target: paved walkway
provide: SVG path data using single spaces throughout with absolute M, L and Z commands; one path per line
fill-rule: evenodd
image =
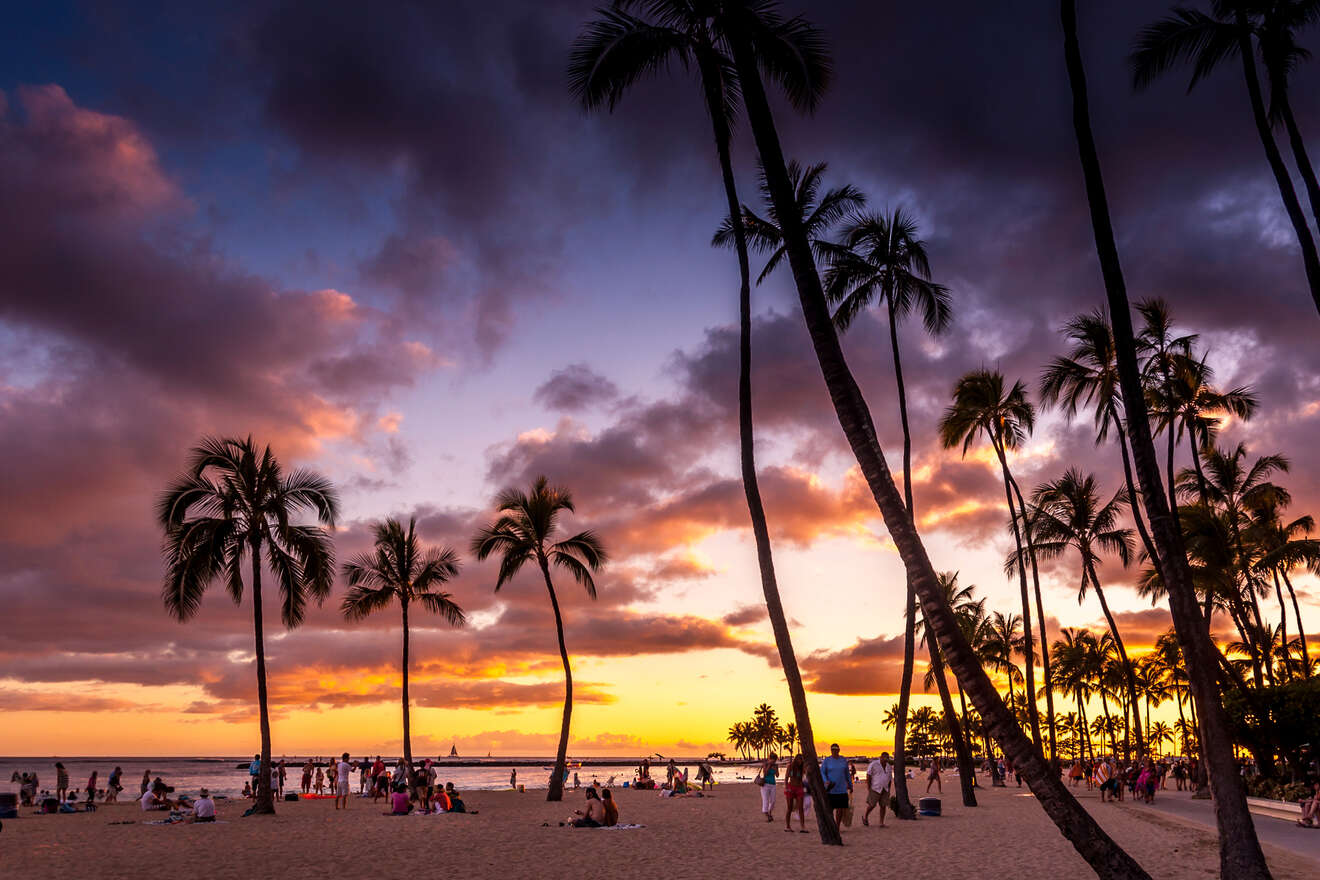
M 1252 814 L 1259 838 L 1263 843 L 1272 845 L 1320 862 L 1320 829 L 1300 828 L 1291 820 Z M 1147 805 L 1125 800 L 1121 807 L 1135 811 L 1154 809 L 1171 814 L 1206 827 L 1212 831 L 1217 830 L 1211 800 L 1192 800 L 1186 792 L 1166 791 L 1158 793 L 1154 804 Z

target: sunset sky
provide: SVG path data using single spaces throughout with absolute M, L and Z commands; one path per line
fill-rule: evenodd
M 0 529 L 0 755 L 246 754 L 257 748 L 250 609 L 215 589 L 191 623 L 175 623 L 160 604 L 160 540 L 152 503 L 203 434 L 251 434 L 288 462 L 317 468 L 341 489 L 340 559 L 366 548 L 373 518 L 416 516 L 424 540 L 465 554 L 453 592 L 472 620 L 461 632 L 424 618 L 414 627 L 414 752 L 549 754 L 556 740 L 563 682 L 545 589 L 529 576 L 494 594 L 495 567 L 468 559 L 467 546 L 499 489 L 545 474 L 575 492 L 578 526 L 597 528 L 612 554 L 596 603 L 565 578 L 559 587 L 578 690 L 570 754 L 707 753 L 761 701 L 790 710 L 764 608 L 736 465 L 736 261 L 708 245 L 724 205 L 710 135 L 693 83 L 678 75 L 639 86 L 613 115 L 586 116 L 569 97 L 564 70 L 570 41 L 592 13 L 591 2 L 295 3 L 44 3 L 11 11 L 0 59 Z M 919 527 L 935 566 L 975 585 L 993 610 L 1021 610 L 1001 563 L 1010 547 L 998 469 L 986 454 L 941 451 L 934 430 L 957 376 L 984 365 L 1036 386 L 1042 366 L 1063 348 L 1061 322 L 1104 301 L 1070 124 L 1056 9 L 1049 4 L 958 0 L 936 15 L 922 4 L 812 3 L 808 12 L 831 40 L 838 78 L 814 119 L 778 112 L 787 154 L 829 164 L 828 183 L 857 185 L 877 210 L 903 205 L 919 218 L 936 277 L 953 292 L 954 326 L 938 340 L 904 325 Z M 1083 22 L 1094 115 L 1132 299 L 1166 297 L 1183 329 L 1200 333 L 1221 386 L 1252 385 L 1262 404 L 1255 421 L 1229 425 L 1223 440 L 1291 457 L 1292 516 L 1320 512 L 1320 330 L 1291 231 L 1252 127 L 1241 77 L 1226 68 L 1186 96 L 1182 73 L 1137 96 L 1124 67 L 1132 37 L 1160 5 L 1125 0 L 1091 7 Z M 878 752 L 901 668 L 903 569 L 842 439 L 786 271 L 754 291 L 758 455 L 779 576 L 819 740 Z M 270 616 L 267 645 L 276 755 L 398 749 L 398 613 L 348 625 L 337 612 L 344 588 L 287 636 Z M 1116 448 L 1094 448 L 1091 421 L 1047 412 L 1013 466 L 1025 489 L 1077 465 L 1096 471 L 1107 494 L 1122 482 Z M 901 448 L 886 325 L 868 313 L 843 340 L 896 470 Z M 1130 645 L 1148 644 L 1170 621 L 1128 587 L 1137 574 L 1109 564 L 1102 574 Z M 1075 558 L 1045 567 L 1049 627 L 1103 625 L 1094 595 L 1078 605 Z M 735 148 L 744 200 L 754 202 L 755 160 L 743 131 Z M 1315 578 L 1299 577 L 1308 627 L 1320 631 Z M 1320 111 L 1310 99 L 1296 104 L 1303 131 L 1320 132 Z M 1315 65 L 1298 71 L 1295 94 L 1320 94 Z

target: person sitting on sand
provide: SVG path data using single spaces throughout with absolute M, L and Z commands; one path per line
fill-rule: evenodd
M 251 799 L 255 796 L 252 790 L 251 786 L 249 782 L 244 782 L 244 788 L 242 793 L 242 797 L 246 799 Z
M 208 789 L 202 788 L 199 793 L 199 797 L 193 804 L 193 816 L 190 822 L 207 823 L 216 822 L 216 812 L 215 803 L 211 798 Z
M 449 806 L 448 811 L 455 813 L 466 813 L 467 810 L 464 802 L 455 788 L 452 782 L 446 782 L 445 787 L 445 793 L 449 801 Z
M 593 789 L 589 788 L 585 790 L 586 804 L 585 810 L 573 811 L 576 818 L 570 819 L 570 825 L 574 827 L 587 827 L 592 828 L 601 827 L 603 815 L 601 808 L 601 802 Z
M 613 798 L 610 790 L 607 788 L 601 792 L 600 796 L 602 807 L 602 818 L 601 823 L 605 826 L 613 826 L 617 825 L 619 813 L 617 805 Z
M 390 800 L 392 808 L 390 815 L 407 815 L 412 811 L 413 807 L 405 786 L 400 784 L 395 787 Z
M 165 810 L 173 808 L 175 805 L 168 797 L 165 792 L 155 789 L 153 789 L 143 794 L 139 802 L 141 807 L 142 811 Z

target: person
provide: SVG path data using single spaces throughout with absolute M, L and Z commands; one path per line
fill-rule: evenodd
M 937 755 L 933 759 L 927 774 L 928 778 L 926 793 L 929 794 L 932 783 L 937 786 L 937 793 L 942 794 L 942 783 L 940 771 L 940 759 Z
M 392 808 L 391 815 L 408 815 L 412 810 L 413 806 L 408 794 L 405 786 L 401 783 L 395 785 L 394 790 L 390 798 Z
M 314 784 L 314 791 L 317 796 L 324 794 L 324 771 L 318 764 L 315 769 Z
M 773 822 L 772 812 L 775 800 L 777 776 L 777 755 L 772 751 L 762 764 L 759 775 L 761 779 L 760 792 L 761 810 L 767 822 Z
M 516 790 L 517 786 L 517 772 L 516 768 L 512 768 L 510 778 L 510 788 Z
M 666 771 L 667 777 L 667 781 L 672 787 L 673 777 L 678 772 L 674 758 L 669 758 Z
M 261 756 L 255 753 L 253 761 L 249 764 L 249 772 L 251 788 L 254 794 L 258 791 L 259 785 L 259 776 L 261 769 Z
M 793 757 L 787 768 L 784 788 L 785 796 L 785 832 L 792 832 L 791 819 L 795 805 L 798 814 L 801 833 L 806 833 L 804 816 L 805 794 L 804 774 L 805 770 L 805 761 L 802 755 L 798 754 Z
M 287 775 L 287 771 L 285 761 L 281 760 L 278 764 L 278 784 L 277 789 L 279 798 L 283 799 Z
M 1074 759 L 1068 772 L 1071 787 L 1077 787 L 1080 783 L 1083 774 L 1080 760 Z
M 421 791 L 421 798 L 424 810 L 430 812 L 431 799 L 437 783 L 438 775 L 432 761 L 428 759 L 424 762 L 423 781 L 423 785 Z
M 121 767 L 116 766 L 110 775 L 107 786 L 105 800 L 106 803 L 117 803 L 118 792 L 124 790 L 121 781 L 123 772 Z
M 605 826 L 616 826 L 619 814 L 617 805 L 613 798 L 610 790 L 607 788 L 601 791 L 600 796 L 602 807 L 602 818 L 601 823 Z
M 1300 802 L 1302 809 L 1302 818 L 1296 823 L 1302 827 L 1314 827 L 1318 812 L 1320 812 L 1320 781 L 1312 783 L 1312 794 L 1308 797 L 1304 797 Z
M 279 768 L 272 765 L 270 773 L 270 781 L 272 796 L 278 799 L 282 797 L 280 792 L 282 782 Z
M 842 828 L 845 814 L 850 804 L 850 796 L 853 790 L 853 783 L 848 761 L 840 755 L 840 746 L 835 743 L 830 745 L 830 755 L 823 759 L 820 764 L 821 773 L 837 825 Z
M 468 813 L 465 803 L 455 788 L 452 782 L 445 782 L 445 793 L 449 803 L 448 811 L 455 813 Z
M 866 773 L 868 787 L 867 804 L 862 821 L 863 826 L 869 826 L 869 816 L 873 808 L 878 808 L 878 827 L 885 827 L 885 816 L 890 796 L 890 791 L 893 781 L 893 769 L 890 763 L 889 753 L 883 752 L 880 757 L 870 763 L 867 768 Z
M 600 808 L 601 803 L 594 789 L 588 787 L 585 792 L 586 806 L 585 810 L 574 810 L 574 818 L 569 821 L 572 827 L 601 827 L 602 812 Z
M 55 762 L 55 766 L 57 774 L 56 789 L 56 798 L 61 802 L 66 800 L 69 787 L 69 775 L 62 762 Z
M 367 791 L 368 782 L 370 781 L 370 761 L 364 757 L 361 762 L 356 762 L 355 765 L 359 772 L 359 795 L 364 796 Z
M 193 804 L 193 815 L 192 822 L 207 823 L 216 821 L 216 812 L 215 803 L 211 798 L 208 789 L 202 788 L 199 793 L 199 797 Z
M 1148 804 L 1153 803 L 1158 782 L 1158 771 L 1153 761 L 1148 759 L 1144 768 L 1137 778 L 1137 793 L 1138 797 L 1144 796 L 1144 801 Z
M 251 799 L 255 797 L 255 795 L 251 787 L 251 783 L 245 780 L 242 797 L 246 799 Z
M 314 769 L 312 760 L 309 757 L 302 768 L 301 789 L 302 795 L 310 794 Z
M 86 802 L 92 810 L 97 790 L 99 772 L 94 770 L 89 777 L 86 788 L 87 795 Z
M 174 804 L 168 797 L 164 790 L 153 787 L 144 793 L 139 801 L 142 811 L 165 810 L 172 808 Z
M 348 762 L 349 754 L 345 752 L 336 766 L 336 770 L 335 809 L 340 809 L 340 803 L 342 799 L 342 808 L 347 809 L 350 792 L 350 777 L 351 767 Z
M 433 808 L 435 813 L 445 813 L 450 811 L 452 803 L 448 794 L 444 786 L 438 786 L 432 797 Z
M 1103 803 L 1107 801 L 1110 789 L 1110 785 L 1113 769 L 1109 762 L 1108 756 L 1103 756 L 1095 768 L 1095 777 L 1100 793 L 1100 801 Z

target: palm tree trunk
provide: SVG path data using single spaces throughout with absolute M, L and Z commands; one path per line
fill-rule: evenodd
M 1091 740 L 1087 715 L 1084 701 L 1079 691 L 1077 698 L 1077 702 L 1083 736 L 1084 750 L 1083 754 L 1089 753 L 1091 760 L 1095 759 L 1093 744 Z
M 413 769 L 410 733 L 409 663 L 409 629 L 408 606 L 407 600 L 401 598 L 401 609 L 403 636 L 402 641 L 402 712 L 403 734 L 403 752 L 410 779 Z
M 1303 662 L 1304 666 L 1303 675 L 1308 678 L 1312 675 L 1306 636 L 1301 619 L 1299 607 L 1295 591 L 1285 569 L 1280 571 L 1284 582 L 1288 590 L 1297 623 Z
M 1256 65 L 1250 27 L 1245 6 L 1238 3 L 1233 9 L 1238 33 L 1238 44 L 1254 120 L 1269 165 L 1277 184 L 1287 214 L 1294 228 L 1298 241 L 1311 294 L 1318 312 L 1320 312 L 1320 257 L 1287 168 L 1276 143 L 1266 111 Z
M 1291 676 L 1291 654 L 1288 642 L 1286 620 L 1287 609 L 1282 594 L 1282 587 L 1277 569 L 1273 569 L 1272 577 L 1281 614 L 1281 634 L 1283 657 L 1283 675 L 1285 682 Z
M 1040 642 L 1044 688 L 1046 697 L 1046 713 L 1051 762 L 1057 762 L 1057 753 L 1054 709 L 1052 695 L 1052 681 L 1048 642 L 1047 624 L 1044 613 L 1038 568 L 1034 545 L 1033 532 L 1024 499 L 1016 480 L 1012 480 L 1012 484 L 1022 518 L 1023 530 L 1027 547 L 1027 556 L 1030 563 L 1034 595 L 1041 640 Z
M 1027 696 L 1027 713 L 1033 741 L 1039 750 L 1042 742 L 1039 726 L 1034 677 L 1034 635 L 1032 627 L 1031 608 L 1026 573 L 1022 535 L 1019 527 L 1018 516 L 1011 488 L 1012 480 L 1004 452 L 997 437 L 991 439 L 1002 470 L 1006 498 L 1017 554 L 1017 571 L 1019 578 L 1023 617 L 1025 670 L 1024 685 Z
M 1086 564 L 1086 572 L 1099 600 L 1122 664 L 1129 702 L 1131 706 L 1133 725 L 1136 735 L 1136 751 L 1139 758 L 1144 755 L 1144 746 L 1141 729 L 1141 724 L 1137 701 L 1137 692 L 1134 672 L 1125 650 L 1124 644 L 1092 563 L 1088 560 Z
M 895 745 L 895 759 L 899 767 L 906 768 L 906 718 L 914 675 L 915 631 L 915 593 L 909 576 L 906 585 L 906 602 L 903 669 L 900 684 L 900 720 L 896 726 Z M 886 291 L 890 338 L 903 439 L 903 464 L 905 505 L 911 518 L 915 521 L 911 468 L 911 437 L 897 328 L 897 319 L 891 290 Z M 958 724 L 955 718 L 951 725 L 960 772 L 964 806 L 976 806 L 976 801 L 971 782 L 972 769 L 970 751 L 962 741 Z M 927 638 L 927 645 L 932 669 L 936 671 L 938 688 L 945 713 L 952 718 L 953 712 L 947 684 L 943 676 L 943 663 L 934 640 Z M 902 777 L 901 785 L 896 785 L 895 814 L 904 819 L 915 819 L 916 815 L 906 784 L 906 771 L 895 777 Z
M 572 676 L 569 657 L 566 647 L 561 612 L 550 575 L 547 560 L 542 557 L 539 562 L 552 606 L 554 614 L 558 644 L 565 675 L 565 695 L 560 736 L 558 744 L 554 768 L 547 796 L 547 802 L 561 801 L 563 797 L 564 776 L 566 772 L 566 754 L 570 728 L 572 708 Z
M 1084 69 L 1077 33 L 1075 0 L 1060 0 L 1066 64 L 1073 101 L 1073 123 L 1112 324 L 1121 387 L 1135 467 L 1169 599 L 1170 609 L 1193 689 L 1201 709 L 1201 737 L 1203 756 L 1215 785 L 1214 805 L 1219 833 L 1221 874 L 1243 880 L 1264 880 L 1270 876 L 1246 802 L 1244 783 L 1236 768 L 1227 718 L 1217 688 L 1215 649 L 1199 608 L 1174 508 L 1165 508 L 1158 468 L 1136 356 L 1130 308 L 1106 198 L 1099 158 L 1092 132 Z
M 1320 226 L 1320 186 L 1305 146 L 1305 142 L 1294 117 L 1287 91 L 1281 89 L 1279 95 L 1276 99 L 1281 111 L 1296 164 L 1304 182 L 1313 216 L 1318 226 Z
M 783 238 L 810 336 L 838 420 L 883 517 L 944 656 L 993 735 L 1022 772 L 1038 802 L 1083 857 L 1102 876 L 1117 878 L 1149 877 L 1078 804 L 1017 725 L 974 655 L 938 585 L 937 577 L 885 461 L 868 408 L 844 358 L 800 218 L 795 213 L 792 187 L 760 74 L 756 50 L 739 16 L 753 14 L 739 4 L 726 7 L 729 43 L 735 61 L 749 122 L 758 148 L 772 200 L 783 225 Z
M 945 675 L 944 663 L 933 640 L 927 639 L 932 673 L 935 677 L 959 773 L 964 807 L 976 807 L 977 803 L 974 788 L 974 769 L 968 741 L 964 734 L 963 728 L 953 707 L 950 691 Z
M 271 783 L 271 737 L 268 704 L 268 693 L 264 646 L 264 636 L 261 585 L 261 563 L 260 544 L 254 541 L 251 546 L 252 556 L 252 603 L 253 607 L 260 735 L 261 741 L 261 762 L 257 780 L 256 795 L 252 810 L 254 814 L 275 814 L 275 809 Z
M 1126 431 L 1115 411 L 1111 416 L 1116 429 L 1126 485 L 1129 495 L 1129 508 L 1142 543 L 1155 570 L 1159 570 L 1159 561 L 1158 552 L 1150 536 L 1141 511 L 1141 500 L 1134 480 L 1129 457 Z
M 822 844 L 843 845 L 820 773 L 814 735 L 803 685 L 777 583 L 767 521 L 760 493 L 755 464 L 751 380 L 752 359 L 751 338 L 750 272 L 746 240 L 730 155 L 728 131 L 711 89 L 717 71 L 703 72 L 703 81 L 708 87 L 708 106 L 715 128 L 715 135 L 740 270 L 739 314 L 740 326 L 740 361 L 738 394 L 741 474 L 755 542 L 763 592 L 782 667 L 788 685 L 805 765 L 805 780 L 811 793 Z

